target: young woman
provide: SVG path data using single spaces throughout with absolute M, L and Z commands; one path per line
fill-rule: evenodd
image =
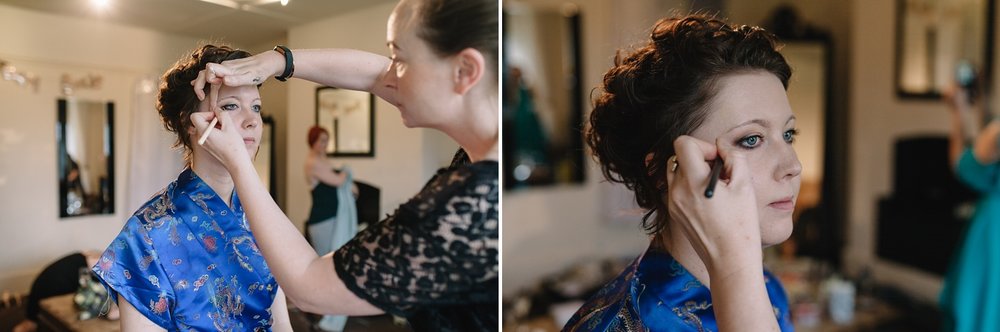
M 326 157 L 326 151 L 329 141 L 329 132 L 320 126 L 312 126 L 307 133 L 307 142 L 310 148 L 304 167 L 304 173 L 311 190 L 312 205 L 306 225 L 311 242 L 318 255 L 325 255 L 340 247 L 356 235 L 358 226 L 355 196 L 357 189 L 353 182 L 350 169 L 335 170 L 334 166 Z M 347 317 L 340 315 L 325 315 L 317 324 L 323 331 L 343 331 Z
M 166 128 L 177 135 L 177 146 L 183 147 L 187 166 L 174 181 L 135 212 L 93 268 L 119 306 L 123 331 L 229 330 L 234 331 L 291 331 L 285 299 L 257 246 L 254 234 L 247 224 L 243 200 L 234 190 L 234 182 L 221 162 L 196 143 L 198 137 L 190 118 L 195 113 L 212 113 L 208 101 L 200 101 L 189 84 L 207 64 L 248 57 L 249 53 L 224 46 L 205 45 L 180 60 L 163 75 L 156 107 Z M 239 153 L 251 161 L 257 152 L 262 134 L 261 103 L 257 85 L 219 88 L 218 98 L 211 101 L 229 116 L 232 132 L 237 136 Z
M 762 268 L 762 247 L 780 243 L 792 234 L 792 213 L 799 188 L 801 167 L 792 145 L 796 133 L 795 120 L 785 92 L 791 74 L 789 66 L 777 51 L 774 37 L 760 28 L 730 25 L 710 17 L 696 15 L 659 20 L 645 46 L 616 60 L 615 66 L 607 72 L 590 117 L 587 140 L 607 180 L 624 184 L 635 193 L 638 205 L 648 210 L 643 224 L 651 234 L 650 248 L 582 307 L 566 325 L 567 331 L 791 331 L 787 298 L 778 280 Z M 706 193 L 714 168 L 721 168 L 721 176 L 710 199 Z
M 197 113 L 191 119 L 203 133 L 215 117 L 220 118 L 221 130 L 212 129 L 206 147 L 221 159 L 233 177 L 262 250 L 280 284 L 299 307 L 316 313 L 358 315 L 386 312 L 405 317 L 416 331 L 465 331 L 498 330 L 498 239 L 499 231 L 498 208 L 498 3 L 494 0 L 401 0 L 388 19 L 387 40 L 392 58 L 346 49 L 268 51 L 249 58 L 208 66 L 193 83 L 196 92 L 203 94 L 203 87 L 212 83 L 208 101 L 223 86 L 254 85 L 271 76 L 294 77 L 340 88 L 369 91 L 398 107 L 405 126 L 432 128 L 449 135 L 461 148 L 451 166 L 438 171 L 412 199 L 400 206 L 392 216 L 367 228 L 331 256 L 318 257 L 271 199 L 246 155 L 240 152 L 240 134 L 228 113 Z
M 1000 226 L 997 222 L 1000 218 L 1000 176 L 1000 150 L 998 140 L 1000 136 L 1000 121 L 992 120 L 977 133 L 971 142 L 966 141 L 967 132 L 976 130 L 964 126 L 963 117 L 972 117 L 977 120 L 982 119 L 985 106 L 982 98 L 971 99 L 969 90 L 956 88 L 946 94 L 952 119 L 952 130 L 950 136 L 950 161 L 958 178 L 969 187 L 981 194 L 981 198 L 977 205 L 960 246 L 950 264 L 939 299 L 945 322 L 942 330 L 952 332 L 991 331 L 1000 330 L 1000 316 L 993 314 L 1000 311 L 1000 264 L 993 258 L 1000 256 Z M 979 121 L 973 121 L 976 127 L 980 127 Z

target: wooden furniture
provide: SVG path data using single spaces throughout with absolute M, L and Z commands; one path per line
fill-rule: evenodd
M 121 331 L 119 322 L 101 318 L 97 318 L 81 321 L 78 319 L 79 315 L 73 300 L 74 293 L 46 298 L 40 302 L 41 310 L 39 317 L 40 323 L 53 331 L 78 332 L 96 331 L 105 332 L 117 332 Z

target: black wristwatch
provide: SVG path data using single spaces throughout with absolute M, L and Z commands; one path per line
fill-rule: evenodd
M 277 45 L 272 49 L 285 57 L 285 65 L 283 73 L 279 76 L 274 77 L 278 80 L 284 82 L 293 75 L 294 71 L 294 67 L 293 56 L 291 50 L 286 47 L 282 45 Z

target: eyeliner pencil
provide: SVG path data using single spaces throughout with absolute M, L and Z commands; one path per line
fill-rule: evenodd
M 218 123 L 218 116 L 216 116 L 212 121 L 209 126 L 203 134 L 198 141 L 198 145 L 203 145 L 204 143 L 207 139 L 210 133 Z
M 723 165 L 721 157 L 713 162 L 712 170 L 708 186 L 705 191 L 704 194 L 707 199 L 713 197 L 715 188 L 719 179 Z

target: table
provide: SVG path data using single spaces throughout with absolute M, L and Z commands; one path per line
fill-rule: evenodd
M 73 298 L 75 293 L 46 298 L 40 302 L 41 310 L 39 317 L 40 323 L 45 326 L 54 331 L 79 332 L 95 331 L 108 332 L 117 332 L 121 331 L 119 322 L 100 318 L 96 318 L 83 321 L 78 320 L 78 313 Z

